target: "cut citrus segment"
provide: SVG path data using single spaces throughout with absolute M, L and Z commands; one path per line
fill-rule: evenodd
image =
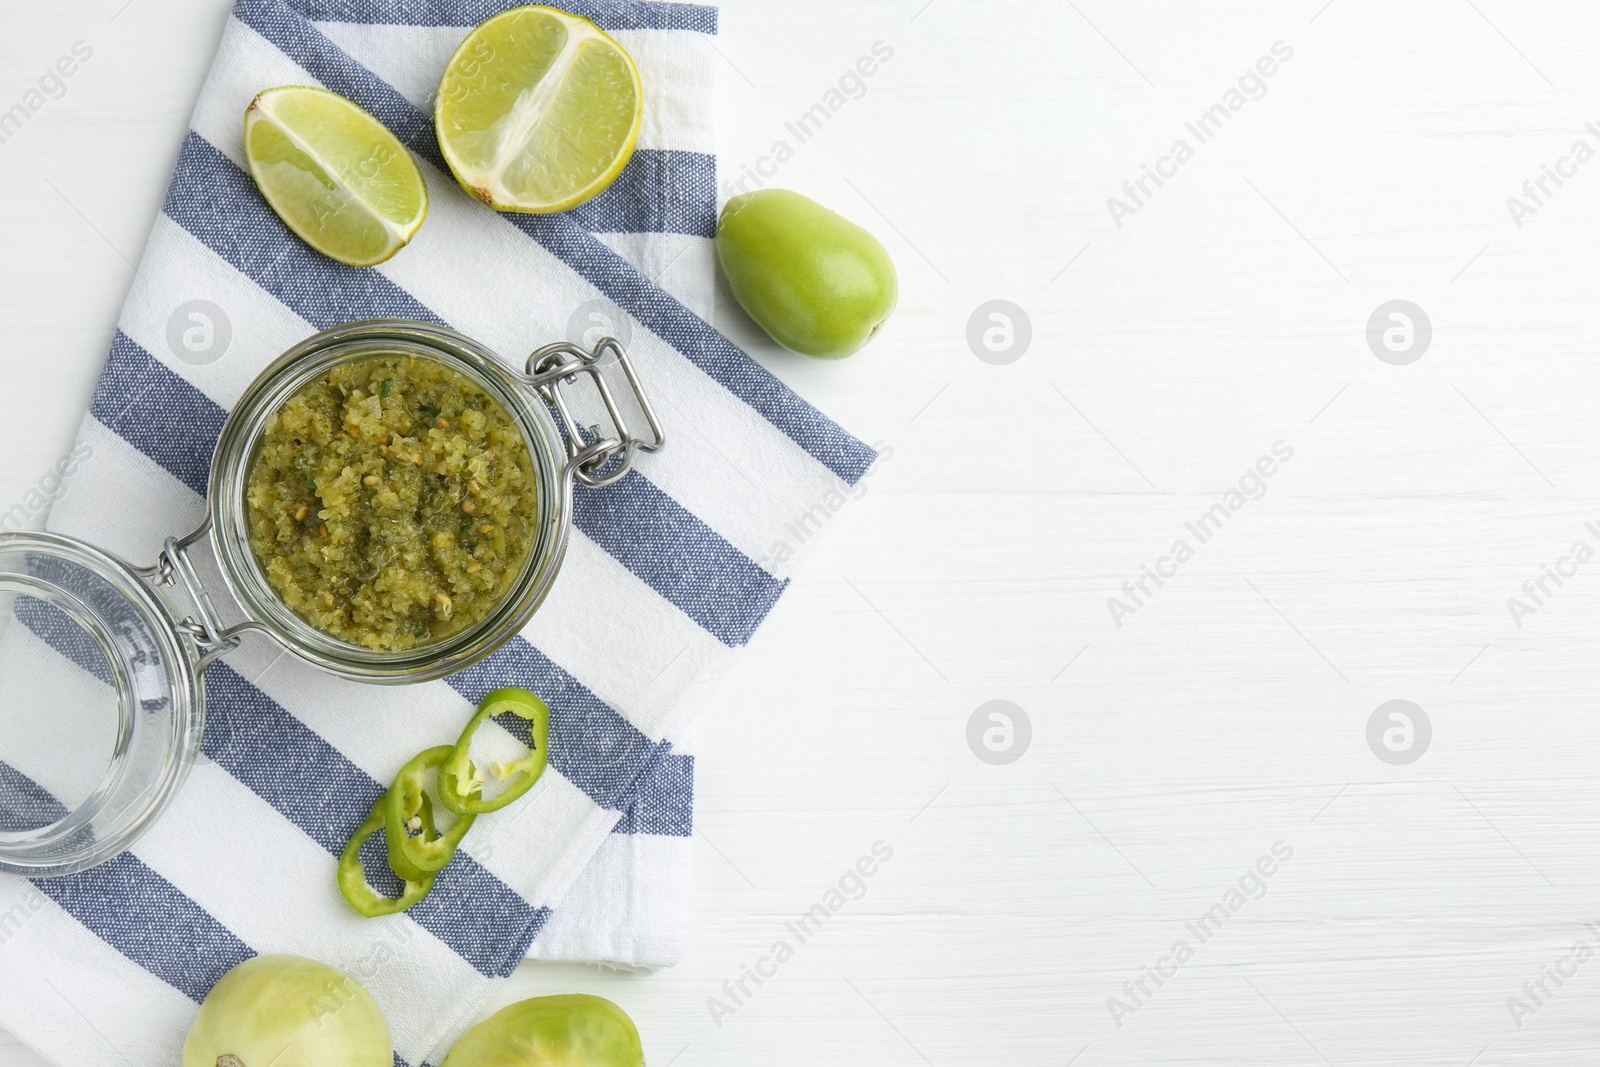
M 495 15 L 470 33 L 452 56 L 441 79 L 435 107 L 438 138 L 444 156 L 462 187 L 497 210 L 543 213 L 566 211 L 600 194 L 616 179 L 631 157 L 642 122 L 642 89 L 637 69 L 627 51 L 587 19 L 545 6 L 524 6 Z
M 269 205 L 297 235 L 323 254 L 352 266 L 370 266 L 388 260 L 413 237 L 425 218 L 428 206 L 427 187 L 417 166 L 401 142 L 373 116 L 350 101 L 324 89 L 286 85 L 258 93 L 245 113 L 245 153 L 253 178 Z

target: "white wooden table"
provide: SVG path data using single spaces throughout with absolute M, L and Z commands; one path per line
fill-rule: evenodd
M 1154 0 L 819 0 L 805 5 L 729 0 L 723 17 L 723 176 L 761 167 L 777 139 L 880 40 L 893 57 L 768 179 L 827 202 L 881 234 L 901 266 L 902 308 L 874 347 L 845 364 L 810 363 L 774 350 L 729 306 L 718 323 L 818 405 L 894 455 L 831 524 L 815 558 L 700 721 L 694 924 L 686 963 L 646 978 L 574 966 L 524 966 L 504 994 L 595 990 L 629 1008 L 657 1065 L 814 1064 L 1591 1064 L 1600 1045 L 1600 932 L 1600 787 L 1594 644 L 1600 637 L 1600 565 L 1568 558 L 1575 541 L 1600 550 L 1596 410 L 1600 402 L 1600 163 L 1569 158 L 1575 140 L 1599 148 L 1600 10 L 1579 0 L 1237 0 L 1206 5 Z M 94 58 L 0 153 L 1 508 L 23 498 L 72 440 L 225 15 L 227 0 L 0 1 L 0 107 L 79 40 Z M 879 840 L 894 850 L 865 891 L 719 1027 L 706 1005 Z M 970 315 L 995 298 L 1026 311 L 1032 345 L 1007 366 L 979 360 L 966 340 Z M 988 700 L 1014 701 L 1032 725 L 1023 758 L 993 765 L 968 747 L 968 717 Z M 1381 761 L 1367 741 L 1376 708 L 1411 700 L 1431 722 L 1431 744 L 1411 763 Z M 1390 300 L 1412 301 L 1432 322 L 1431 344 L 1384 317 L 1370 348 L 1368 317 Z M 3 1067 L 43 1062 L 0 1034 Z

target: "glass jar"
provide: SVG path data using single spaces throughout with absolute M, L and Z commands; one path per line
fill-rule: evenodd
M 638 452 L 662 448 L 664 434 L 621 344 L 607 337 L 590 350 L 559 342 L 530 354 L 523 373 L 509 369 L 488 349 L 450 329 L 410 320 L 368 320 L 313 335 L 278 358 L 247 387 L 224 423 L 213 457 L 204 524 L 187 536 L 169 538 L 154 565 L 139 567 L 74 538 L 48 533 L 0 533 L 0 608 L 109 686 L 110 757 L 103 777 L 74 803 L 62 803 L 49 789 L 0 764 L 0 870 L 36 878 L 74 873 L 110 859 L 130 846 L 170 802 L 199 751 L 205 716 L 204 669 L 255 630 L 324 671 L 368 683 L 402 684 L 444 677 L 489 655 L 521 630 L 543 602 L 559 570 L 570 534 L 573 483 L 597 488 L 624 477 Z M 305 384 L 336 365 L 378 355 L 412 356 L 434 361 L 468 378 L 500 403 L 522 431 L 536 475 L 536 537 L 508 591 L 485 618 L 453 635 L 407 649 L 378 651 L 331 637 L 302 620 L 273 591 L 250 545 L 246 493 L 250 471 L 268 417 Z M 587 379 L 611 427 L 581 426 L 574 412 L 572 389 Z M 606 379 L 610 367 L 618 368 L 649 434 L 636 436 Z

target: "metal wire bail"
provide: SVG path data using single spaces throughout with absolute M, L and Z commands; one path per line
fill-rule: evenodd
M 636 451 L 655 452 L 664 446 L 667 439 L 640 381 L 622 345 L 615 338 L 603 337 L 590 352 L 570 342 L 555 342 L 535 350 L 526 361 L 526 379 L 557 412 L 564 433 L 570 469 L 576 481 L 592 489 L 612 484 L 628 474 Z M 611 423 L 611 434 L 604 434 L 598 425 L 583 428 L 573 416 L 563 387 L 574 388 L 582 375 L 592 380 Z M 648 424 L 649 438 L 641 438 L 633 432 L 601 370 L 601 363 L 608 352 L 614 355 L 625 376 L 634 399 Z

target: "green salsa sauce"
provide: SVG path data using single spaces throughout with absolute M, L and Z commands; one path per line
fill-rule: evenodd
M 537 533 L 537 493 L 532 460 L 522 430 L 496 399 L 465 375 L 432 360 L 398 354 L 366 357 L 334 366 L 296 391 L 265 423 L 250 471 L 247 496 L 251 546 L 272 589 L 304 621 L 337 639 L 379 650 L 399 650 L 439 641 L 482 621 L 498 606 L 521 572 Z

